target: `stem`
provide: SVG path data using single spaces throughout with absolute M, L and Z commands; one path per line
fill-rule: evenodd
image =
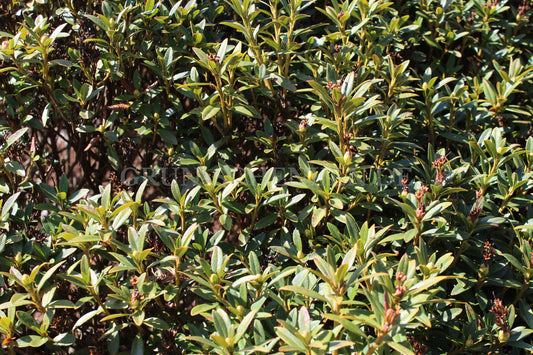
M 97 294 L 93 287 L 94 286 L 89 286 L 88 289 L 89 293 L 91 293 L 97 304 L 101 307 L 106 316 L 111 314 L 110 313 L 106 306 L 104 304 L 102 300 L 99 295 L 100 294 Z
M 387 332 L 380 332 L 380 334 L 373 343 L 366 353 L 366 355 L 370 355 L 372 354 L 380 347 L 383 340 L 387 334 Z
M 215 77 L 216 89 L 218 93 L 223 117 L 223 126 L 222 126 L 224 133 L 228 133 L 228 132 L 231 128 L 231 113 L 228 109 L 224 97 L 222 89 L 222 83 L 218 74 Z

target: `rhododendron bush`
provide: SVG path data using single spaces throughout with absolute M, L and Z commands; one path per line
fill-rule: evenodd
M 0 331 L 5 354 L 261 354 L 522 354 L 533 350 L 533 250 L 533 33 L 531 0 L 400 1 L 370 0 L 232 0 L 1 1 L 0 5 Z

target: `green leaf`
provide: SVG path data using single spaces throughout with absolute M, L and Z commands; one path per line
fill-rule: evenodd
M 274 73 L 271 73 L 270 77 L 273 82 L 290 91 L 296 91 L 296 87 L 295 86 L 291 81 L 286 78 Z
M 98 314 L 103 313 L 103 312 L 99 307 L 98 309 L 89 311 L 89 312 L 83 315 L 77 320 L 72 329 L 76 329 L 78 327 L 82 325 L 86 322 L 91 319 Z
M 300 286 L 287 285 L 280 288 L 281 291 L 285 291 L 294 292 L 305 296 L 310 298 L 319 300 L 327 303 L 328 301 L 325 297 L 321 295 L 317 292 Z
M 441 212 L 446 209 L 452 205 L 452 202 L 444 202 L 438 204 L 433 207 L 432 207 L 427 211 L 422 219 L 422 221 L 426 221 L 431 219 L 436 214 Z
M 311 223 L 312 221 L 312 226 L 316 228 L 323 218 L 325 217 L 326 213 L 326 208 L 324 207 L 318 207 L 320 208 L 316 208 L 313 213 Z
M 48 103 L 43 110 L 41 117 L 41 120 L 44 127 L 46 127 L 47 122 L 49 118 L 50 105 L 52 104 Z
M 37 322 L 33 317 L 33 316 L 26 312 L 21 311 L 17 311 L 16 314 L 17 318 L 27 327 L 36 332 L 40 332 L 40 326 Z
M 397 351 L 401 354 L 408 355 L 415 355 L 415 353 L 409 349 L 399 343 L 397 343 L 393 341 L 387 341 L 386 343 L 392 348 Z
M 170 328 L 169 324 L 165 321 L 158 317 L 151 317 L 144 319 L 144 320 L 143 324 L 158 330 L 163 330 L 168 329 Z
M 28 130 L 28 128 L 26 127 L 18 130 L 14 133 L 9 136 L 6 140 L 5 146 L 4 149 L 6 149 L 12 145 L 22 137 Z
M 177 145 L 178 143 L 178 141 L 175 134 L 170 131 L 166 129 L 160 129 L 159 128 L 158 133 L 161 137 L 162 138 L 164 143 L 168 145 Z
M 64 260 L 52 267 L 45 273 L 39 282 L 37 286 L 37 292 L 40 292 L 45 283 L 49 278 L 53 276 L 57 269 L 63 265 L 66 261 L 67 260 Z
M 226 338 L 230 336 L 231 321 L 230 321 L 228 316 L 226 312 L 225 311 L 221 309 L 217 309 L 212 312 L 213 321 L 214 321 L 215 328 L 218 334 L 224 338 Z
M 259 220 L 255 226 L 254 225 L 254 230 L 259 230 L 267 227 L 271 227 L 278 217 L 278 213 L 271 213 Z
M 258 309 L 254 309 L 246 315 L 240 323 L 233 338 L 233 343 L 237 343 L 245 333 L 248 328 L 250 324 L 253 320 L 255 316 L 258 311 Z
M 23 177 L 27 174 L 23 165 L 17 161 L 7 161 L 5 164 L 7 170 L 19 176 Z
M 200 314 L 208 312 L 217 307 L 217 304 L 207 304 L 205 303 L 197 305 L 191 309 L 191 316 L 195 316 Z
M 248 117 L 252 117 L 259 118 L 261 117 L 259 113 L 251 106 L 246 105 L 238 105 L 233 108 L 233 110 L 236 112 L 244 116 Z
M 139 335 L 137 335 L 134 340 L 132 345 L 131 354 L 132 355 L 144 355 L 144 342 L 141 336 Z
M 219 216 L 219 220 L 222 225 L 226 230 L 230 230 L 231 229 L 233 225 L 233 221 L 231 217 L 227 214 L 223 214 Z
M 2 218 L 2 219 L 7 218 L 7 217 L 10 212 L 10 211 L 21 192 L 17 192 L 8 198 L 4 205 L 3 205 L 1 214 Z
M 27 335 L 29 336 L 24 336 L 16 340 L 16 347 L 22 348 L 27 347 L 33 347 L 37 348 L 42 346 L 46 343 L 48 342 L 48 338 L 35 335 Z
M 72 334 L 68 333 L 64 333 L 57 335 L 53 340 L 54 344 L 58 346 L 69 346 L 73 344 L 76 340 L 74 336 Z
M 121 263 L 122 266 L 117 266 L 110 270 L 111 273 L 116 272 L 123 270 L 135 270 L 138 268 L 137 267 L 133 261 L 129 259 L 125 256 L 117 253 L 111 252 L 110 254 Z
M 58 65 L 66 67 L 72 67 L 73 65 L 73 63 L 68 60 L 62 59 L 53 59 L 55 60 L 50 60 L 49 63 L 53 65 Z M 43 125 L 45 125 L 45 122 L 43 122 Z
M 289 347 L 283 350 L 288 351 L 295 351 L 306 352 L 307 349 L 303 341 L 297 336 L 291 332 L 286 328 L 280 327 L 276 327 L 275 330 L 276 333 Z
M 207 105 L 202 111 L 202 120 L 206 121 L 216 116 L 220 110 L 220 107 L 217 105 Z
M 410 288 L 408 290 L 407 294 L 410 295 L 414 295 L 427 290 L 432 286 L 446 279 L 458 278 L 459 277 L 449 276 L 434 276 L 430 278 L 429 278 L 418 283 L 417 283 Z
M 341 324 L 344 328 L 355 335 L 360 336 L 364 338 L 367 338 L 363 331 L 355 324 L 351 321 L 340 316 L 333 314 L 325 314 L 324 317 L 326 318 L 334 321 Z

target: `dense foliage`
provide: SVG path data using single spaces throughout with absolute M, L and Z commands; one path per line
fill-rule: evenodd
M 533 276 L 533 128 L 533 33 L 531 0 L 393 0 L 312 1 L 308 0 L 184 0 L 0 1 L 0 125 L 2 129 L 0 179 L 0 329 L 5 353 L 155 353 L 424 354 L 521 353 L 533 350 L 533 293 L 530 281 Z

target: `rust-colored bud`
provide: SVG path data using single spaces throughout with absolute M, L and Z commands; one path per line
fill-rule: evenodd
M 420 220 L 424 217 L 425 213 L 425 209 L 423 205 L 421 204 L 420 204 L 416 211 L 416 217 L 419 221 Z
M 396 277 L 399 282 L 403 283 L 407 280 L 407 276 L 401 271 L 398 271 L 397 275 L 396 276 Z
M 394 324 L 400 312 L 400 310 L 398 309 L 394 309 L 390 308 L 386 310 L 385 314 L 385 318 L 386 324 L 390 325 Z
M 131 286 L 136 286 L 138 283 L 138 277 L 136 276 L 134 276 L 130 278 L 130 283 L 133 285 Z
M 407 287 L 402 285 L 397 285 L 395 289 L 394 297 L 398 298 L 402 298 L 405 292 L 406 290 L 407 292 Z

